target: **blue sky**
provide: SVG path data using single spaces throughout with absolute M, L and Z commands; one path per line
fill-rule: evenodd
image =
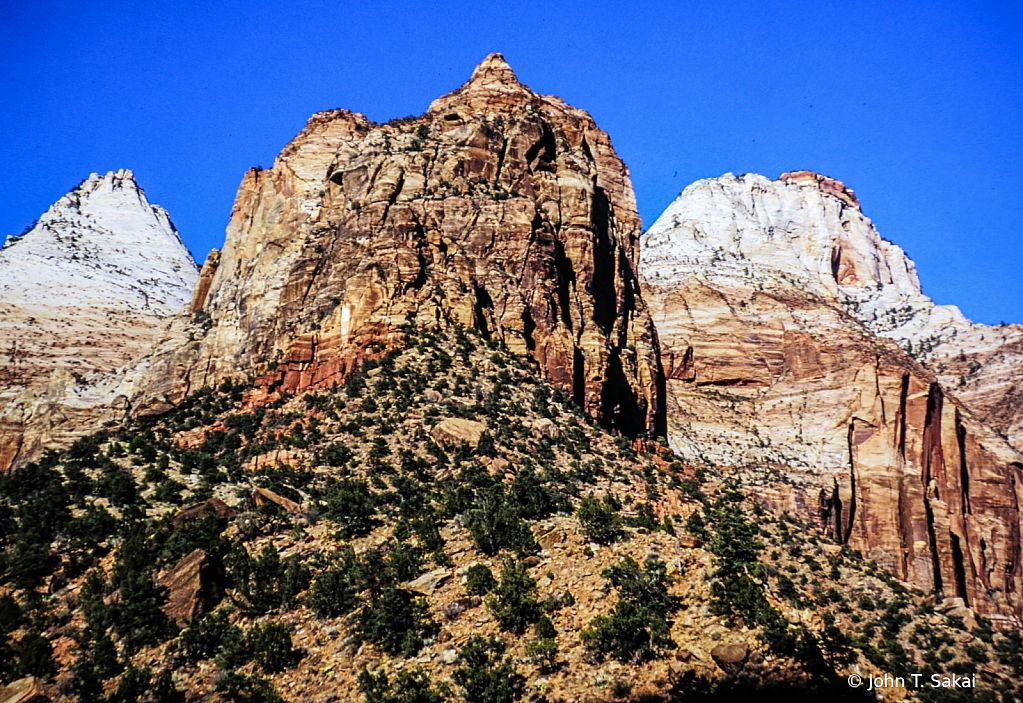
M 459 86 L 488 52 L 501 51 L 525 84 L 591 112 L 631 171 L 645 227 L 691 182 L 725 173 L 759 172 L 774 178 L 786 170 L 812 169 L 843 181 L 855 191 L 882 235 L 904 247 L 918 265 L 925 291 L 939 303 L 959 305 L 970 319 L 986 323 L 1023 322 L 1023 228 L 1020 223 L 1018 167 L 1023 161 L 1023 4 L 1016 2 L 679 2 L 609 3 L 595 2 L 289 2 L 63 2 L 0 0 L 0 158 L 6 169 L 0 197 L 0 235 L 16 234 L 89 173 L 132 168 L 152 202 L 165 206 L 200 263 L 209 249 L 221 245 L 237 185 L 248 166 L 268 165 L 315 111 L 344 106 L 378 121 L 424 112 L 432 99 Z

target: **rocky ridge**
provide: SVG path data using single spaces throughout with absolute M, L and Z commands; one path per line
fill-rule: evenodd
M 424 115 L 376 126 L 360 115 L 341 110 L 316 114 L 267 171 L 251 171 L 243 178 L 218 266 L 202 308 L 213 324 L 201 346 L 189 387 L 198 387 L 251 367 L 267 392 L 323 387 L 343 378 L 372 346 L 387 345 L 402 324 L 432 325 L 442 321 L 471 326 L 536 360 L 545 377 L 607 426 L 633 434 L 664 423 L 659 399 L 656 336 L 640 295 L 634 270 L 640 223 L 627 170 L 588 114 L 550 96 L 539 96 L 520 83 L 499 54 L 488 55 L 463 87 L 435 101 Z
M 969 612 L 960 601 L 926 597 L 811 525 L 763 510 L 737 493 L 733 476 L 686 468 L 662 445 L 613 438 L 503 345 L 458 328 L 446 334 L 412 329 L 379 362 L 370 360 L 336 389 L 281 396 L 269 406 L 247 407 L 249 388 L 228 383 L 194 392 L 171 413 L 138 419 L 78 441 L 70 450 L 0 478 L 0 504 L 16 509 L 15 526 L 0 535 L 12 579 L 0 586 L 0 598 L 16 596 L 15 618 L 4 602 L 13 655 L 0 663 L 0 678 L 46 676 L 45 695 L 66 700 L 95 690 L 150 703 L 176 700 L 175 691 L 209 702 L 243 699 L 297 701 L 372 700 L 373 680 L 395 698 L 414 674 L 449 700 L 477 701 L 470 677 L 474 636 L 496 637 L 508 653 L 474 675 L 532 701 L 808 700 L 868 700 L 845 684 L 846 676 L 906 671 L 976 673 L 980 687 L 1012 695 L 1023 642 Z M 476 444 L 450 436 L 446 450 L 433 440 L 434 429 L 454 419 L 483 425 Z M 77 537 L 56 541 L 51 559 L 31 569 L 32 545 L 60 533 Z M 633 618 L 599 639 L 590 634 L 616 615 Z M 606 507 L 595 521 L 580 507 L 596 493 Z M 275 659 L 259 643 L 270 625 L 278 635 Z M 469 574 L 482 568 L 501 580 L 481 587 Z M 27 656 L 34 636 L 50 643 L 43 656 Z M 638 589 L 613 579 L 622 570 L 641 579 Z M 885 688 L 886 700 L 910 699 L 905 688 Z M 50 596 L 33 602 L 28 591 L 42 587 Z M 387 617 L 385 630 L 372 626 L 375 616 Z M 625 602 L 645 608 L 630 617 Z
M 499 54 L 484 59 L 464 86 L 435 101 L 424 115 L 376 125 L 361 115 L 340 109 L 316 114 L 268 170 L 251 169 L 242 180 L 222 251 L 210 255 L 190 304 L 196 315 L 176 317 L 156 346 L 116 378 L 96 380 L 105 390 L 83 400 L 66 384 L 40 393 L 19 440 L 25 447 L 17 461 L 31 460 L 47 442 L 65 442 L 122 414 L 166 412 L 192 390 L 249 374 L 258 376 L 257 390 L 264 401 L 278 392 L 327 387 L 343 379 L 363 358 L 389 346 L 402 325 L 468 324 L 538 362 L 543 374 L 605 425 L 632 435 L 649 430 L 663 435 L 663 397 L 656 335 L 634 273 L 640 224 L 628 172 L 590 116 L 555 97 L 537 95 L 521 84 Z M 76 429 L 69 428 L 55 408 L 75 408 Z
M 1020 599 L 1020 517 L 1015 486 L 1020 484 L 1023 457 L 964 403 L 946 391 L 933 373 L 895 344 L 875 334 L 870 325 L 891 317 L 893 301 L 915 300 L 921 313 L 937 320 L 942 309 L 925 306 L 914 267 L 899 249 L 879 238 L 853 195 L 839 183 L 798 172 L 774 182 L 760 175 L 727 176 L 693 183 L 665 212 L 643 238 L 641 280 L 659 332 L 668 390 L 669 441 L 689 461 L 744 468 L 763 501 L 828 525 L 831 533 L 911 582 L 958 596 L 982 611 L 1018 618 L 1023 603 Z
M 51 382 L 74 383 L 88 373 L 114 370 L 150 349 L 168 318 L 181 310 L 188 301 L 197 279 L 197 267 L 163 208 L 150 204 L 131 171 L 121 169 L 102 176 L 95 173 L 58 201 L 25 234 L 8 238 L 0 252 L 0 385 L 0 468 L 5 468 L 17 453 L 17 429 L 24 424 L 32 396 L 18 398 Z

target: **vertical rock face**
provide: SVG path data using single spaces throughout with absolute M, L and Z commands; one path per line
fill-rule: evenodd
M 756 174 L 700 181 L 686 189 L 643 238 L 641 280 L 659 332 L 667 384 L 669 441 L 689 459 L 733 467 L 766 503 L 824 522 L 834 535 L 909 581 L 966 599 L 977 610 L 1007 617 L 1022 613 L 1019 496 L 1023 457 L 963 402 L 947 393 L 936 376 L 882 333 L 909 345 L 911 327 L 885 326 L 911 300 L 919 320 L 950 314 L 923 297 L 913 265 L 898 248 L 879 238 L 852 193 L 838 182 L 801 171 L 773 182 Z
M 39 387 L 58 366 L 76 374 L 117 368 L 150 346 L 163 319 L 181 309 L 188 301 L 198 276 L 196 266 L 163 208 L 150 205 L 131 172 L 124 170 L 101 176 L 95 174 L 54 204 L 27 234 L 9 239 L 0 251 L 0 379 L 0 386 Z
M 634 273 L 640 224 L 627 170 L 588 114 L 553 97 L 536 95 L 520 83 L 499 54 L 486 57 L 463 87 L 435 101 L 424 115 L 377 126 L 359 115 L 340 110 L 317 114 L 279 156 L 271 170 L 251 170 L 242 181 L 222 253 L 203 305 L 212 322 L 187 385 L 192 387 L 252 369 L 266 391 L 324 386 L 339 380 L 368 349 L 390 343 L 401 325 L 451 323 L 474 327 L 536 360 L 543 374 L 606 425 L 633 434 L 662 425 L 656 336 Z
M 164 209 L 150 204 L 129 170 L 121 170 L 102 176 L 94 174 L 52 206 L 27 234 L 9 238 L 0 252 L 0 470 L 6 469 L 18 454 L 28 407 L 17 396 L 40 387 L 63 374 L 69 380 L 91 372 L 113 370 L 150 349 L 167 318 L 187 304 L 197 278 L 197 268 Z

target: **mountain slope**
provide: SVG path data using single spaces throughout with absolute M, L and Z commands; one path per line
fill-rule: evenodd
M 685 468 L 663 447 L 631 444 L 604 432 L 509 349 L 468 330 L 404 328 L 400 342 L 369 359 L 338 388 L 296 395 L 282 393 L 267 407 L 250 403 L 260 392 L 233 382 L 195 392 L 173 412 L 96 434 L 0 480 L 0 506 L 13 512 L 0 539 L 0 599 L 12 649 L 0 665 L 0 678 L 32 674 L 47 677 L 49 688 L 88 700 L 106 690 L 112 700 L 171 701 L 177 689 L 195 701 L 277 701 L 309 701 L 488 700 L 479 690 L 505 691 L 504 700 L 562 701 L 777 700 L 866 700 L 873 695 L 849 688 L 847 675 L 978 673 L 979 686 L 1009 693 L 1023 644 L 953 601 L 935 602 L 792 516 L 771 513 L 744 499 L 727 476 Z
M 0 368 L 0 413 L 7 428 L 16 427 L 25 420 L 24 403 L 14 398 L 24 391 L 42 388 L 54 372 L 78 377 L 91 372 L 114 370 L 148 350 L 160 334 L 165 320 L 185 306 L 197 279 L 197 268 L 164 209 L 149 203 L 131 171 L 121 170 L 101 176 L 94 174 L 52 206 L 26 234 L 10 238 L 0 250 Z M 0 469 L 5 468 L 18 452 L 17 430 L 9 430 L 0 446 Z
M 668 388 L 669 441 L 686 458 L 715 465 L 745 467 L 762 500 L 827 526 L 830 533 L 920 587 L 961 597 L 982 612 L 1020 616 L 1020 512 L 1014 485 L 1020 485 L 1023 457 L 940 385 L 936 377 L 894 343 L 876 335 L 846 309 L 852 295 L 912 295 L 920 289 L 913 267 L 898 248 L 882 241 L 861 213 L 855 197 L 838 182 L 791 173 L 777 182 L 755 175 L 711 179 L 691 185 L 643 237 L 640 275 L 659 333 Z M 869 307 L 883 312 L 886 298 L 880 297 Z

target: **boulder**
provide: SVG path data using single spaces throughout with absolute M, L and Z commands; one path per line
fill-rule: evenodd
M 223 598 L 226 578 L 222 564 L 199 548 L 177 562 L 174 568 L 159 578 L 159 585 L 168 589 L 168 600 L 162 609 L 165 614 L 180 624 L 189 620 L 197 614 L 213 608 Z
M 229 507 L 220 499 L 214 498 L 205 502 L 193 504 L 179 511 L 172 522 L 175 529 L 179 529 L 188 522 L 199 520 L 204 516 L 207 504 L 211 506 L 222 520 L 227 521 L 232 519 L 237 516 L 238 512 Z
M 711 656 L 717 665 L 726 673 L 732 675 L 736 674 L 741 671 L 745 664 L 749 655 L 749 650 L 747 645 L 743 643 L 735 643 L 733 644 L 720 644 L 714 647 L 711 651 Z
M 451 578 L 451 572 L 447 569 L 442 568 L 433 570 L 422 575 L 411 581 L 406 584 L 406 590 L 423 595 L 430 595 L 441 585 Z
M 292 515 L 304 515 L 305 513 L 301 505 L 270 490 L 261 488 L 255 488 L 248 502 L 250 508 L 254 509 L 268 503 L 277 505 Z
M 553 421 L 547 418 L 541 418 L 532 423 L 533 435 L 538 438 L 543 438 L 552 439 L 558 436 L 559 432 L 557 427 Z
M 462 446 L 467 446 L 473 449 L 477 448 L 482 434 L 486 429 L 486 425 L 480 422 L 459 418 L 448 418 L 437 424 L 431 431 L 431 435 L 436 442 L 446 449 L 450 449 Z
M 42 703 L 51 699 L 45 692 L 41 680 L 35 677 L 30 676 L 15 681 L 0 690 L 0 703 Z
M 549 550 L 558 544 L 565 542 L 567 538 L 567 534 L 561 526 L 556 526 L 537 539 L 538 543 L 542 549 Z

